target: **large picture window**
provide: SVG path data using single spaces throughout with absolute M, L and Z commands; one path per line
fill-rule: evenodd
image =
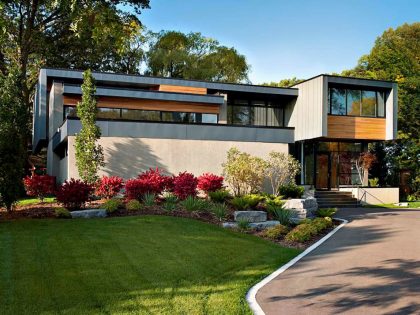
M 329 104 L 328 113 L 334 115 L 362 116 L 365 117 L 385 117 L 385 93 L 382 91 L 365 90 L 353 89 L 347 89 L 333 87 L 329 89 Z
M 276 127 L 284 127 L 283 118 L 284 112 L 282 108 L 275 104 L 271 102 L 261 101 L 235 100 L 232 102 L 229 101 L 227 109 L 228 119 L 228 124 L 239 125 L 263 126 Z

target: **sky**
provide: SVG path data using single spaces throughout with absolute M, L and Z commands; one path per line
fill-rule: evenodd
M 223 45 L 236 48 L 238 52 L 246 56 L 248 62 L 251 66 L 250 79 L 253 84 L 274 81 L 294 77 L 305 79 L 323 73 L 339 72 L 354 67 L 361 56 L 368 53 L 372 47 L 376 38 L 389 28 L 394 28 L 405 23 L 420 22 L 420 0 L 287 0 L 150 0 L 151 9 L 143 11 L 140 17 L 143 24 L 151 31 L 172 30 L 187 32 L 199 32 L 206 36 L 217 40 Z

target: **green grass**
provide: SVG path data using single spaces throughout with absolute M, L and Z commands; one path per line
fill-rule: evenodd
M 2 314 L 37 314 L 41 313 L 94 314 L 251 314 L 245 299 L 246 291 L 260 279 L 298 254 L 299 250 L 282 248 L 277 245 L 251 235 L 242 234 L 190 219 L 152 216 L 102 219 L 56 220 L 52 219 L 36 220 L 0 221 L 0 302 Z
M 37 198 L 24 198 L 26 199 L 22 199 L 17 202 L 17 206 L 26 206 L 35 204 L 39 204 L 42 202 Z M 47 197 L 45 198 L 44 199 L 44 203 L 52 203 L 56 202 L 56 201 L 55 197 Z
M 408 202 L 408 206 L 396 206 L 393 204 L 387 204 L 369 205 L 365 205 L 362 207 L 371 208 L 396 208 L 394 209 L 401 208 L 401 209 L 408 208 L 419 208 L 420 206 L 420 202 L 418 201 L 414 202 Z

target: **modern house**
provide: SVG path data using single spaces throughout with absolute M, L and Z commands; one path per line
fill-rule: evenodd
M 273 150 L 291 153 L 301 161 L 302 168 L 300 184 L 327 190 L 352 187 L 361 184 L 355 165 L 355 159 L 366 149 L 369 142 L 395 139 L 397 131 L 397 84 L 393 82 L 351 78 L 328 75 L 319 75 L 289 88 L 209 82 L 144 76 L 93 72 L 97 87 L 98 121 L 102 134 L 100 143 L 104 149 L 106 165 L 101 174 L 117 175 L 127 178 L 136 176 L 139 172 L 152 167 L 157 167 L 169 173 L 176 173 L 187 170 L 198 175 L 204 172 L 221 173 L 227 150 L 232 146 L 255 155 L 264 157 Z M 43 148 L 47 148 L 47 171 L 61 182 L 69 178 L 78 176 L 75 160 L 74 137 L 81 127 L 75 109 L 81 98 L 82 70 L 41 69 L 34 104 L 33 140 L 33 151 L 38 152 Z

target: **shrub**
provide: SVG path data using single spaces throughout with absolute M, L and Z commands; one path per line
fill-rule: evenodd
M 319 209 L 318 209 L 316 214 L 317 214 L 318 217 L 332 217 L 337 211 L 337 209 L 335 208 L 321 208 Z
M 131 199 L 133 200 L 129 200 L 126 204 L 126 209 L 129 211 L 138 211 L 142 209 L 142 204 L 136 199 Z
M 107 213 L 113 213 L 115 212 L 123 205 L 121 200 L 117 199 L 109 199 L 103 204 L 103 208 L 106 209 Z
M 223 173 L 227 182 L 230 184 L 235 196 L 239 196 L 245 194 L 258 192 L 261 190 L 265 174 L 267 164 L 263 159 L 256 157 L 244 152 L 240 152 L 237 148 L 231 148 L 227 153 L 227 160 L 223 165 Z
M 150 207 L 155 205 L 156 201 L 156 195 L 153 193 L 145 193 L 142 197 L 142 198 L 144 205 Z
M 237 225 L 240 230 L 246 230 L 250 229 L 250 222 L 246 219 L 240 219 L 237 221 Z
M 235 209 L 240 211 L 243 210 L 247 209 L 249 205 L 247 200 L 243 197 L 234 197 L 230 202 L 231 204 Z
M 313 224 L 309 223 L 304 223 L 298 225 L 289 232 L 285 237 L 285 239 L 289 241 L 302 243 L 307 241 L 317 234 L 317 230 L 315 226 Z
M 253 208 L 255 208 L 259 203 L 261 201 L 265 198 L 264 197 L 260 195 L 256 194 L 250 194 L 243 196 L 243 200 L 244 198 L 248 204 L 248 207 Z
M 211 200 L 215 202 L 221 203 L 225 201 L 226 199 L 230 198 L 230 192 L 224 189 L 220 189 L 213 192 L 211 190 L 208 194 Z
M 312 220 L 311 224 L 314 226 L 317 231 L 317 233 L 319 233 L 329 228 L 333 225 L 332 220 L 329 218 L 317 218 L 313 220 Z
M 46 196 L 55 192 L 55 177 L 47 175 L 38 175 L 34 174 L 32 177 L 26 176 L 23 181 L 24 185 L 27 195 L 32 196 L 39 198 L 42 202 Z
M 265 229 L 262 233 L 262 236 L 273 240 L 279 239 L 282 236 L 287 234 L 289 230 L 287 227 L 281 224 Z
M 211 206 L 211 210 L 214 215 L 221 221 L 225 218 L 228 212 L 228 208 L 225 204 L 221 203 L 216 203 Z
M 96 187 L 95 194 L 101 198 L 110 199 L 116 196 L 124 186 L 122 178 L 117 176 L 110 176 L 112 177 L 103 176 L 98 182 Z
M 203 191 L 208 194 L 209 192 L 213 192 L 219 190 L 223 187 L 223 182 L 224 178 L 222 176 L 218 176 L 210 173 L 204 173 L 204 174 L 198 177 L 198 179 L 197 188 Z
M 280 186 L 279 190 L 279 194 L 283 196 L 285 197 L 283 198 L 301 198 L 304 192 L 304 187 L 295 185 L 296 184 L 292 184 L 288 185 Z
M 71 214 L 70 213 L 67 209 L 62 207 L 59 207 L 54 209 L 55 216 L 58 218 L 64 218 L 66 219 L 71 218 Z
M 288 226 L 289 224 L 290 226 L 292 215 L 293 217 L 293 213 L 291 210 L 283 208 L 282 206 L 272 205 L 268 205 L 267 208 L 268 212 L 270 212 L 274 218 L 275 219 L 280 222 L 280 224 Z
M 296 175 L 300 173 L 300 165 L 298 161 L 290 155 L 286 153 L 272 151 L 269 153 L 269 157 L 267 161 L 267 165 L 266 174 L 270 181 L 273 193 L 278 195 L 280 186 L 294 184 Z
M 141 200 L 142 196 L 148 193 L 154 194 L 156 195 L 160 194 L 165 190 L 170 190 L 172 185 L 172 178 L 161 174 L 159 169 L 151 169 L 141 174 L 135 179 L 131 179 L 126 181 L 125 188 L 125 196 L 127 200 L 136 199 Z
M 265 204 L 268 208 L 270 206 L 283 207 L 285 203 L 285 200 L 282 200 L 282 197 L 280 196 L 269 195 L 267 198 L 267 195 L 264 199 Z
M 164 202 L 163 204 L 163 208 L 167 211 L 171 211 L 175 210 L 178 200 L 178 198 L 177 197 L 173 195 L 170 195 L 166 197 Z
M 179 173 L 178 176 L 174 177 L 173 182 L 173 192 L 180 200 L 184 200 L 185 199 L 189 196 L 196 196 L 197 192 L 196 190 L 197 188 L 197 184 L 198 180 L 197 179 L 193 174 L 185 172 L 181 173 Z
M 379 180 L 378 178 L 375 178 L 367 180 L 369 181 L 369 186 L 372 187 L 378 187 L 379 185 Z
M 210 208 L 209 203 L 205 200 L 197 198 L 192 196 L 187 196 L 181 203 L 181 205 L 188 211 L 193 211 L 206 210 Z
M 68 209 L 75 210 L 79 209 L 89 200 L 89 196 L 93 191 L 93 187 L 89 184 L 80 180 L 76 180 L 72 178 L 68 182 L 67 180 L 57 189 L 56 196 L 58 202 L 64 205 L 64 207 Z

